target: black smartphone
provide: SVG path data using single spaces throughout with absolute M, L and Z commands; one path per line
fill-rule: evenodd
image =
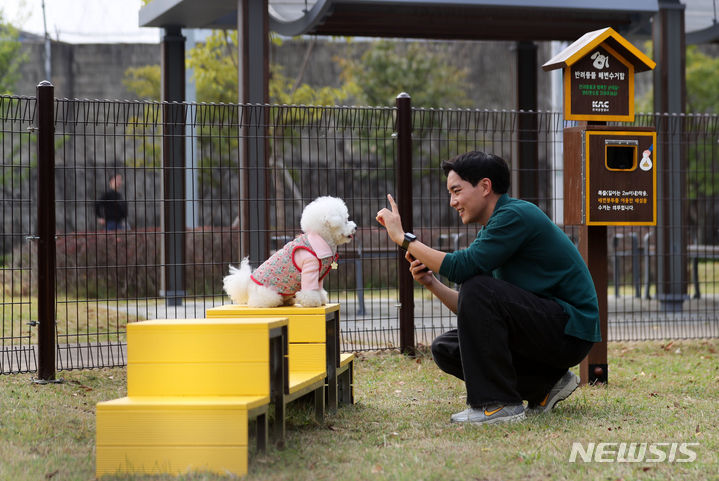
M 425 266 L 425 268 L 421 269 L 420 272 L 425 272 L 429 271 L 429 268 Z M 416 260 L 410 253 L 409 256 L 413 262 L 414 259 L 415 260 Z

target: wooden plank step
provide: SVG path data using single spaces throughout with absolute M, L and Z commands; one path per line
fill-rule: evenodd
M 289 381 L 289 394 L 291 395 L 302 391 L 309 392 L 309 388 L 316 388 L 324 385 L 325 375 L 325 371 L 299 371 L 295 372 L 290 372 Z
M 322 423 L 324 418 L 325 410 L 325 371 L 307 372 L 300 372 L 291 372 L 289 378 L 289 392 L 284 396 L 283 403 L 287 403 L 295 400 L 309 393 L 313 393 L 314 401 L 315 417 L 318 423 Z M 282 410 L 285 410 L 283 405 Z
M 355 354 L 353 353 L 341 353 L 340 356 L 340 362 L 338 367 L 341 368 L 346 367 L 351 363 L 353 362 L 355 358 Z
M 99 403 L 96 407 L 96 476 L 118 473 L 161 473 L 178 474 L 194 470 L 205 470 L 223 474 L 230 473 L 240 476 L 247 473 L 248 423 L 254 417 L 261 417 L 263 425 L 257 428 L 266 432 L 266 414 L 270 396 L 255 396 L 229 397 L 127 397 Z

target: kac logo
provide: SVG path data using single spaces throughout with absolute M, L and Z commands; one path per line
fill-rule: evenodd
M 615 462 L 622 463 L 657 463 L 666 462 L 689 463 L 697 460 L 697 452 L 691 447 L 700 445 L 697 443 L 678 442 L 641 443 L 613 442 L 587 443 L 586 448 L 581 442 L 573 442 L 569 459 L 569 463 L 576 463 L 578 457 L 584 462 L 611 463 Z
M 604 101 L 597 100 L 593 100 L 592 103 L 592 111 L 600 111 L 605 112 L 609 110 L 609 102 L 608 100 Z

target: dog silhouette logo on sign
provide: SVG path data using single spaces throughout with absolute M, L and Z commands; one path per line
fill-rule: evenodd
M 590 58 L 594 60 L 593 65 L 595 68 L 600 70 L 605 68 L 609 68 L 609 56 L 603 54 L 597 51 L 592 54 Z

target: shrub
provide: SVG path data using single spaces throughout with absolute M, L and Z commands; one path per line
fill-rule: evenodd
M 162 286 L 162 234 L 158 228 L 152 229 L 112 232 L 82 232 L 59 236 L 56 246 L 56 289 L 58 297 L 81 298 L 146 298 L 159 297 Z M 221 293 L 222 279 L 230 262 L 237 263 L 238 254 L 239 231 L 206 227 L 188 231 L 185 240 L 185 288 L 188 295 L 209 295 Z M 14 295 L 35 295 L 37 291 L 37 246 L 34 242 L 30 248 L 24 246 L 16 247 L 11 256 L 11 266 L 2 271 L 3 292 Z

